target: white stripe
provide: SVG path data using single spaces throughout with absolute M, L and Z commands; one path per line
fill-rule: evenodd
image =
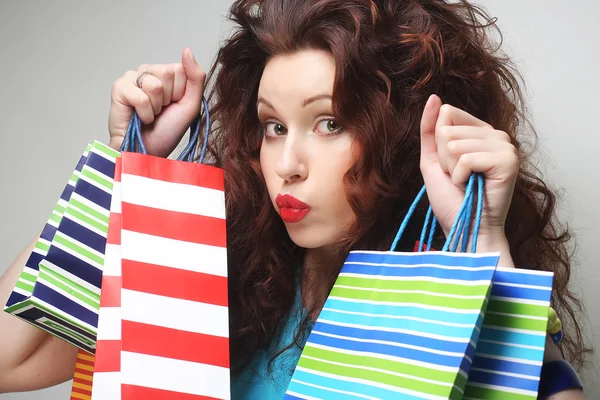
M 473 300 L 480 299 L 484 299 L 488 296 L 482 295 L 459 295 L 418 290 L 404 290 L 386 289 L 382 289 L 366 287 L 360 287 L 344 285 L 336 285 L 335 288 L 341 288 L 362 291 L 376 292 L 380 293 L 417 294 L 428 295 L 436 297 L 453 298 L 460 299 Z
M 94 372 L 93 377 L 92 393 L 91 400 L 100 400 L 121 399 L 121 385 L 120 372 Z
M 222 337 L 229 337 L 228 307 L 168 297 L 122 289 L 121 298 L 122 319 L 124 320 L 191 332 Z
M 532 376 L 521 374 L 492 370 L 481 368 L 474 368 L 474 367 L 470 370 L 500 375 L 513 377 L 530 380 L 535 381 L 539 381 L 541 377 L 537 376 Z
M 47 254 L 47 251 L 45 250 L 40 249 L 36 247 L 34 247 L 32 251 L 33 252 L 37 254 L 39 254 L 43 256 L 44 258 Z
M 98 328 L 97 340 L 121 340 L 121 307 L 101 307 L 99 311 Z
M 53 210 L 51 214 L 58 218 L 59 220 L 61 219 L 63 215 L 60 213 L 54 210 Z
M 57 205 L 62 206 L 60 207 L 66 208 L 68 204 L 68 201 L 65 200 L 61 198 L 59 198 L 58 202 L 57 200 Z
M 488 329 L 499 330 L 510 332 L 513 332 L 545 337 L 546 336 L 546 332 L 544 332 L 528 330 L 513 328 L 509 328 L 505 327 L 497 326 L 487 324 L 483 324 L 482 329 L 484 328 Z
M 526 299 L 515 298 L 496 296 L 490 296 L 490 302 L 493 301 L 500 301 L 516 303 L 517 303 L 540 306 L 545 306 L 545 307 L 549 306 L 549 301 L 530 300 Z
M 103 271 L 103 276 L 122 276 L 121 267 L 121 245 L 111 244 L 107 244 L 105 250 L 104 262 Z
M 29 297 L 31 296 L 32 292 L 27 291 L 23 289 L 17 287 L 13 287 L 13 292 L 20 294 L 24 296 Z M 8 307 L 6 306 L 3 308 L 5 309 Z M 19 303 L 15 303 L 13 306 L 17 304 Z M 21 302 L 26 300 L 27 299 L 21 301 Z M 20 313 L 20 310 L 19 311 Z
M 443 326 L 461 327 L 466 328 L 473 327 L 475 324 L 468 324 L 452 323 L 444 321 L 432 320 L 414 317 L 408 316 L 401 316 L 385 314 L 376 314 L 360 312 L 355 312 L 351 311 L 341 310 L 333 308 L 324 307 L 323 310 L 337 313 L 353 315 L 358 315 L 370 317 L 395 319 L 402 320 L 407 320 L 435 324 Z
M 126 230 L 121 230 L 121 252 L 123 260 L 128 260 L 181 269 L 225 277 L 227 276 L 227 248 L 181 241 L 144 234 Z
M 56 228 L 58 228 L 58 223 L 50 219 L 48 219 L 47 224 L 52 226 Z
M 536 398 L 537 394 L 536 392 L 519 389 L 493 385 L 474 383 L 469 381 L 466 386 L 472 386 L 499 391 L 507 393 L 512 393 L 524 395 L 532 396 L 532 398 Z M 507 396 L 508 399 L 511 396 Z
M 101 156 L 114 163 L 116 162 L 116 158 L 111 155 L 110 154 L 116 150 L 114 150 L 105 144 L 99 141 L 95 140 L 90 151 Z
M 72 214 L 72 210 L 77 210 L 106 227 L 108 230 L 108 226 L 106 223 L 99 221 L 88 214 L 73 206 L 68 206 L 66 214 L 65 212 L 64 218 L 69 220 L 89 230 L 96 234 L 105 238 L 107 237 L 107 232 L 101 230 L 89 224 L 83 220 Z
M 90 208 L 107 217 L 109 217 L 110 213 L 110 211 L 89 200 L 74 192 L 71 198 L 82 203 Z M 104 221 L 101 221 L 94 217 L 90 215 L 90 217 L 100 222 L 105 223 Z M 76 207 L 75 207 L 70 203 L 69 205 L 74 208 L 78 210 L 81 210 Z M 84 213 L 88 216 L 90 214 Z
M 84 295 L 89 299 L 93 301 L 97 305 L 96 307 L 92 306 L 85 302 L 74 296 L 69 292 L 65 291 L 59 287 L 56 286 L 42 278 L 38 278 L 38 282 L 48 287 L 54 291 L 60 294 L 83 307 L 94 313 L 98 313 L 99 303 L 97 300 L 91 298 L 83 293 L 78 291 L 80 294 Z M 75 320 L 79 320 L 76 317 L 71 317 Z M 63 311 L 64 314 L 69 314 L 67 313 Z
M 497 286 L 515 287 L 519 288 L 532 289 L 550 291 L 552 290 L 552 288 L 547 286 L 539 286 L 533 285 L 519 284 L 513 283 L 497 282 L 495 280 L 494 285 Z
M 381 267 L 408 268 L 419 268 L 424 267 L 440 269 L 447 270 L 453 270 L 476 271 L 495 270 L 497 267 L 477 267 L 445 266 L 440 265 L 436 264 L 399 264 L 377 263 L 357 262 L 353 262 L 347 261 L 344 265 L 355 265 L 368 266 Z
M 313 370 L 298 366 L 296 369 L 300 371 L 317 375 L 328 378 L 331 378 L 343 381 L 349 382 L 353 382 L 375 387 L 377 387 L 400 393 L 416 396 L 419 398 L 424 398 L 432 400 L 448 400 L 448 398 L 446 397 L 431 395 L 425 395 L 421 392 L 411 390 L 367 380 L 356 378 L 352 378 L 331 374 L 324 372 Z
M 110 213 L 122 214 L 121 213 L 121 182 L 115 181 L 113 185 L 113 191 L 111 201 L 110 209 Z
M 295 379 L 291 379 L 293 380 L 291 381 L 299 384 L 316 388 L 327 391 L 332 392 L 351 395 L 357 397 L 373 400 L 378 400 L 377 398 L 352 392 L 335 389 L 322 386 L 310 383 Z
M 454 257 L 474 258 L 497 257 L 501 254 L 499 252 L 477 253 L 464 253 L 445 251 L 436 251 L 435 254 L 438 255 Z M 349 253 L 352 254 L 375 254 L 390 255 L 395 257 L 399 256 L 404 257 L 406 256 L 411 257 L 419 257 L 426 253 L 422 252 L 407 252 L 385 251 L 354 250 Z
M 497 270 L 509 273 L 512 273 L 528 275 L 537 275 L 550 277 L 554 276 L 554 273 L 545 271 L 532 270 L 524 269 L 522 270 L 517 268 L 507 267 L 498 267 Z
M 121 351 L 121 384 L 134 385 L 149 388 L 153 388 L 195 395 L 201 395 L 230 400 L 230 373 L 228 368 L 190 362 Z
M 397 302 L 374 301 L 370 300 L 362 299 L 352 299 L 343 297 L 335 296 L 331 296 L 327 299 L 333 299 L 341 301 L 349 302 L 353 302 L 363 304 L 383 305 L 396 306 L 412 307 L 425 309 L 457 313 L 464 314 L 470 314 L 481 315 L 481 309 L 458 309 L 446 307 L 425 305 L 417 303 Z
M 51 245 L 51 241 L 49 241 L 41 237 L 39 237 L 37 241 L 38 243 L 43 244 L 49 246 Z
M 519 314 L 507 313 L 492 311 L 488 311 L 487 314 L 502 315 L 500 316 L 515 317 L 522 318 L 526 319 L 543 321 L 547 321 L 547 317 L 541 317 L 525 315 Z
M 70 179 L 67 184 L 70 186 L 74 187 L 76 185 L 76 181 L 75 181 L 71 179 Z M 80 175 L 78 172 L 76 175 L 77 179 L 78 179 Z
M 367 275 L 356 273 L 341 272 L 339 276 L 351 277 L 355 278 L 368 279 L 375 281 L 379 280 L 398 281 L 421 281 L 466 286 L 490 286 L 490 280 L 480 280 L 468 281 L 456 279 L 447 279 L 428 276 L 397 276 L 375 275 Z
M 110 189 L 101 184 L 97 182 L 93 179 L 82 174 L 80 178 L 78 179 L 82 180 L 99 189 L 106 193 L 110 194 L 111 193 Z M 84 166 L 83 171 L 87 171 L 91 174 L 94 175 L 98 175 L 98 176 L 111 182 L 114 180 L 101 173 L 96 170 L 86 166 Z
M 506 342 L 496 341 L 483 339 L 479 339 L 479 342 L 483 342 L 501 345 L 504 346 L 508 346 L 522 348 L 536 350 L 545 350 L 545 347 L 539 346 L 535 346 L 519 344 L 512 343 Z
M 29 279 L 20 275 L 18 279 L 18 281 L 19 281 L 30 286 L 34 286 L 36 281 L 37 281 L 37 277 L 33 277 L 35 278 L 33 280 L 29 280 Z
M 542 361 L 534 361 L 509 357 L 500 356 L 487 354 L 479 352 L 476 351 L 476 356 L 479 357 L 483 357 L 487 358 L 500 360 L 507 361 L 524 364 L 536 366 L 540 366 L 542 365 Z
M 321 399 L 315 398 L 311 396 L 306 396 L 308 395 L 301 394 L 291 391 L 288 390 L 286 393 L 304 400 L 323 400 Z
M 465 353 L 452 352 L 432 349 L 426 347 L 418 346 L 395 342 L 371 339 L 361 339 L 353 337 L 333 334 L 322 332 L 315 329 L 311 331 L 320 335 L 330 337 L 356 342 L 365 343 L 374 343 L 387 345 L 402 348 L 407 348 L 425 352 L 434 354 L 458 357 L 463 356 Z M 361 353 L 357 353 L 358 354 L 372 354 L 373 357 L 386 359 L 387 360 L 405 360 L 396 356 L 390 356 L 378 353 L 371 353 L 367 352 Z M 353 352 L 350 350 L 340 350 L 333 347 L 329 349 L 336 351 Z M 313 344 L 313 346 L 318 347 L 322 346 L 322 345 Z M 323 346 L 324 349 L 327 346 Z M 465 350 L 466 352 L 466 345 Z
M 126 189 L 122 191 L 122 201 L 128 203 L 160 209 L 206 216 L 223 219 L 225 218 L 225 203 L 223 191 L 190 185 L 167 182 L 134 175 L 122 174 L 122 183 Z
M 101 294 L 101 289 L 93 285 L 77 276 L 76 276 L 65 270 L 45 259 L 40 263 L 44 267 L 63 277 L 68 279 L 99 295 Z
M 386 327 L 374 326 L 367 326 L 356 324 L 350 324 L 318 318 L 320 322 L 329 324 L 333 325 L 360 329 L 373 331 L 374 330 L 389 332 L 403 333 L 415 336 L 425 337 L 440 340 L 451 342 L 460 343 L 469 343 L 471 338 L 463 338 L 449 337 L 441 335 L 434 334 L 404 329 Z

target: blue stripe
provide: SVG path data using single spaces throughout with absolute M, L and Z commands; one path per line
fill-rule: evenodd
M 441 355 L 413 349 L 394 346 L 385 344 L 357 342 L 352 340 L 335 338 L 321 335 L 313 330 L 308 342 L 341 350 L 349 350 L 359 352 L 367 352 L 392 356 L 438 365 L 456 368 L 459 368 L 463 361 L 465 351 L 467 346 L 464 346 L 464 351 L 458 356 Z
M 54 225 L 46 224 L 43 229 L 42 233 L 40 235 L 41 238 L 51 242 L 54 237 L 55 234 L 57 229 Z
M 473 370 L 469 375 L 469 383 L 479 383 L 524 390 L 533 391 L 537 392 L 539 381 L 537 380 L 532 380 L 510 376 L 501 375 L 487 372 Z
M 45 260 L 68 272 L 99 288 L 101 287 L 102 274 L 102 270 L 97 268 L 74 256 L 54 246 L 51 246 Z
M 545 347 L 545 336 L 540 336 L 528 334 L 497 329 L 485 327 L 482 327 L 479 340 L 486 340 L 493 341 L 523 345 Z
M 532 361 L 543 361 L 544 350 L 539 350 L 523 348 L 502 344 L 498 344 L 481 341 L 477 345 L 477 353 L 487 354 L 496 356 L 500 356 L 512 358 L 521 359 Z
M 75 189 L 75 193 L 76 193 L 107 210 L 109 210 L 112 195 L 92 185 L 83 179 L 85 178 L 83 176 L 77 183 Z
M 551 290 L 515 287 L 493 284 L 491 295 L 494 296 L 515 298 L 522 299 L 534 300 L 543 301 L 549 301 L 551 294 Z
M 327 377 L 322 376 L 304 371 L 296 370 L 293 377 L 295 379 L 325 387 L 357 393 L 381 399 L 397 399 L 406 400 L 421 399 L 424 397 L 417 397 L 374 386 Z M 304 394 L 306 386 L 302 385 L 302 387 L 296 386 L 298 384 L 292 385 L 295 382 L 290 382 L 290 390 L 296 388 L 298 393 Z M 336 398 L 337 395 L 331 396 L 332 395 L 323 398 Z M 450 394 L 451 388 L 448 388 L 448 394 Z
M 424 333 L 442 335 L 450 337 L 463 338 L 471 338 L 475 325 L 475 320 L 470 327 L 443 326 L 439 324 L 403 319 L 367 316 L 347 314 L 326 310 L 322 310 L 318 319 L 334 321 L 340 323 L 361 325 L 373 327 L 385 327 L 390 328 L 411 330 Z M 440 322 L 454 322 L 453 320 Z
M 441 252 L 424 252 L 418 255 L 402 253 L 378 252 L 380 253 L 361 253 L 351 252 L 346 260 L 347 262 L 370 263 L 380 263 L 401 265 L 429 264 L 446 266 L 467 267 L 496 267 L 498 260 L 497 256 L 476 257 L 470 254 L 456 255 L 457 253 L 450 254 Z
M 44 258 L 45 257 L 40 254 L 35 252 L 32 252 L 29 257 L 26 263 L 26 266 L 30 268 L 35 270 L 39 270 L 39 264 Z
M 506 372 L 531 376 L 539 376 L 541 371 L 541 367 L 532 365 L 509 361 L 487 358 L 477 354 L 473 362 L 472 368 L 489 369 L 502 372 Z
M 455 323 L 466 324 L 473 324 L 480 316 L 480 312 L 467 314 L 421 308 L 413 306 L 396 305 L 376 304 L 360 302 L 353 302 L 337 299 L 328 298 L 323 308 L 331 308 L 344 311 L 357 312 L 382 315 L 398 315 L 418 317 L 424 319 L 440 321 L 451 321 Z
M 303 400 L 303 399 L 286 393 L 284 397 L 284 400 Z
M 5 307 L 9 307 L 26 300 L 28 296 L 25 296 L 19 293 L 13 291 L 10 295 Z
M 84 244 L 98 252 L 103 254 L 105 253 L 107 238 L 100 235 L 79 224 L 68 217 L 64 217 L 59 226 L 59 231 L 65 235 Z
M 61 199 L 68 202 L 74 190 L 74 186 L 67 184 L 69 185 L 66 185 L 60 197 Z
M 491 280 L 494 274 L 494 270 L 485 270 L 479 271 L 444 269 L 433 267 L 412 267 L 408 268 L 400 265 L 396 267 L 376 266 L 357 264 L 345 264 L 342 269 L 342 272 L 366 275 L 376 275 L 402 277 L 414 277 L 421 276 L 432 277 L 440 279 L 448 279 L 468 281 L 483 280 Z
M 107 176 L 107 177 L 114 178 L 115 168 L 115 163 L 114 163 L 99 155 L 93 152 L 91 152 L 86 163 L 86 166 L 95 170 Z
M 69 315 L 78 320 L 83 321 L 96 328 L 98 324 L 98 313 L 91 311 L 57 292 L 38 282 L 35 287 L 33 294 L 33 296 L 42 300 L 54 306 Z
M 470 371 L 472 362 L 467 359 L 467 357 L 464 357 L 460 365 L 460 370 L 464 371 L 467 376 L 468 376 Z M 469 346 L 469 348 L 467 351 L 467 353 L 474 353 L 474 349 L 473 346 Z M 472 360 L 473 360 L 472 356 L 471 359 Z M 472 351 L 470 350 L 473 349 Z
M 422 347 L 433 350 L 452 352 L 463 354 L 466 351 L 467 343 L 459 343 L 429 338 L 421 336 L 394 332 L 388 332 L 376 330 L 369 330 L 347 327 L 343 327 L 325 323 L 318 319 L 313 328 L 313 333 L 320 332 L 335 335 L 366 340 L 376 340 Z
M 519 272 L 515 272 L 503 270 L 497 270 L 493 280 L 496 282 L 518 284 L 530 285 L 546 287 L 552 288 L 553 276 L 548 276 L 529 273 Z

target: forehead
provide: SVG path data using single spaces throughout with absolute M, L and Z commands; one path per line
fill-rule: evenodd
M 276 55 L 270 58 L 266 65 L 261 78 L 258 95 L 266 98 L 275 97 L 279 98 L 300 97 L 306 98 L 312 96 L 317 92 L 322 93 L 326 92 L 332 94 L 335 76 L 335 62 L 332 56 L 327 52 L 320 50 L 309 49 L 287 54 Z

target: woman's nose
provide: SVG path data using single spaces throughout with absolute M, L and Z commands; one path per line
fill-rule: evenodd
M 305 144 L 303 140 L 295 135 L 288 133 L 276 167 L 276 172 L 281 178 L 290 183 L 305 180 L 308 175 L 308 171 L 305 154 L 306 154 Z

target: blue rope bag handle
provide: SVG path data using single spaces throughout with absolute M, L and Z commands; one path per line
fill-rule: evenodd
M 466 186 L 465 192 L 465 196 L 443 247 L 442 251 L 449 251 L 456 252 L 462 238 L 461 252 L 466 252 L 468 245 L 468 238 L 472 220 L 472 211 L 475 188 L 475 181 L 477 181 L 477 199 L 475 219 L 471 242 L 472 245 L 471 252 L 476 253 L 477 241 L 482 217 L 484 188 L 484 181 L 482 173 L 472 173 Z M 429 206 L 419 240 L 418 252 L 421 252 L 427 236 L 427 243 L 426 250 L 430 252 L 434 234 L 437 224 L 437 219 L 433 214 L 431 206 Z M 412 203 L 397 233 L 389 251 L 395 251 L 398 244 L 418 204 L 426 193 L 426 187 L 423 186 Z M 426 234 L 429 229 L 429 235 Z
M 138 114 L 134 111 L 129 124 L 127 131 L 120 149 L 121 152 L 137 152 L 143 154 L 148 154 L 141 135 L 142 128 L 142 124 Z M 178 161 L 184 161 L 193 162 L 196 156 L 196 152 L 198 145 L 200 128 L 202 119 L 202 111 L 199 116 L 194 119 L 190 128 L 190 138 L 186 146 L 182 152 L 177 158 Z M 206 153 L 208 145 L 208 140 L 210 132 L 210 116 L 207 99 L 204 97 L 202 98 L 204 111 L 205 125 L 204 139 L 200 157 L 199 163 L 203 163 Z

